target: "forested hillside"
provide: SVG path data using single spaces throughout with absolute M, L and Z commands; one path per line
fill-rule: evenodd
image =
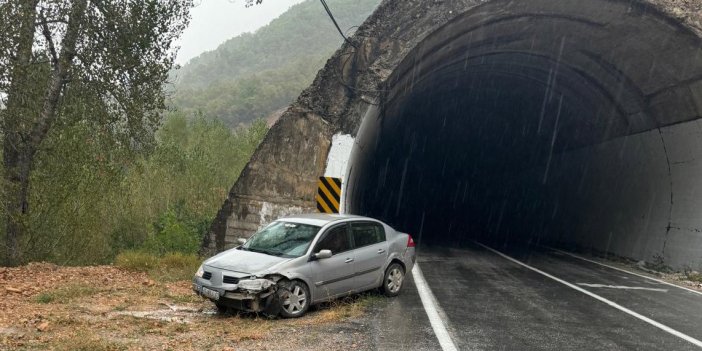
M 181 111 L 188 114 L 198 111 L 210 118 L 217 118 L 232 127 L 265 117 L 272 112 L 288 105 L 313 80 L 316 73 L 324 64 L 327 58 L 339 47 L 343 40 L 339 35 L 319 2 L 315 0 L 308 0 L 295 6 L 268 25 L 252 34 L 248 33 L 229 40 L 213 51 L 205 53 L 193 59 L 174 74 L 176 83 L 172 104 Z M 351 32 L 369 16 L 381 0 L 329 0 L 327 1 L 342 29 Z

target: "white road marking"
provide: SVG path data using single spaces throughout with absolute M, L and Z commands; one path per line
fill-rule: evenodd
M 458 350 L 451 337 L 445 322 L 445 314 L 441 308 L 423 276 L 418 264 L 415 264 L 412 273 L 414 280 L 417 289 L 423 306 L 427 314 L 428 318 L 443 351 L 456 351 Z
M 578 291 L 621 311 L 641 320 L 651 325 L 691 343 L 698 347 L 702 348 L 702 341 L 694 338 L 647 317 L 607 299 L 575 285 L 554 276 L 524 263 L 485 245 L 475 242 L 480 246 L 510 261 L 540 274 Z
M 609 288 L 614 289 L 637 290 L 642 290 L 662 292 L 668 292 L 668 289 L 651 288 L 643 287 L 629 286 L 607 285 L 600 284 L 584 283 L 577 283 L 577 285 L 582 286 L 596 288 Z
M 648 276 L 629 271 L 624 269 L 609 265 L 599 262 L 585 258 L 581 256 L 564 251 L 552 247 L 542 246 L 554 251 L 576 258 L 585 261 L 619 271 L 650 280 L 662 284 L 667 285 L 688 291 L 697 294 L 702 295 L 702 292 L 668 282 Z

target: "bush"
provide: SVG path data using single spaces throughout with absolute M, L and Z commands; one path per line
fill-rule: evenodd
M 131 271 L 146 272 L 157 268 L 159 261 L 158 257 L 157 257 L 152 254 L 141 251 L 128 250 L 121 253 L 115 258 L 115 266 L 126 269 Z
M 168 210 L 160 216 L 158 220 L 154 225 L 154 233 L 147 240 L 144 245 L 144 249 L 149 252 L 161 256 L 171 252 L 177 252 L 189 254 L 195 254 L 201 246 L 203 236 L 206 231 L 210 221 L 209 218 L 199 218 L 189 213 L 183 204 L 179 203 L 175 208 Z
M 117 253 L 123 252 L 129 250 L 136 250 L 143 247 L 145 241 L 148 237 L 149 229 L 145 222 L 149 223 L 144 218 L 143 212 L 140 217 L 135 213 L 129 216 L 120 216 L 119 220 L 115 222 L 112 231 L 109 235 L 110 245 L 112 252 L 114 258 Z

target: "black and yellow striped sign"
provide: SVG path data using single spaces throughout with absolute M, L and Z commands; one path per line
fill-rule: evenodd
M 341 179 L 332 177 L 320 177 L 318 184 L 318 192 L 316 198 L 318 210 L 322 213 L 339 213 L 341 193 Z

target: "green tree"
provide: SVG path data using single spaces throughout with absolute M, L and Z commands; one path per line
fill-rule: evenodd
M 43 143 L 58 120 L 65 119 L 81 124 L 93 132 L 107 135 L 130 149 L 143 150 L 152 147 L 153 135 L 165 107 L 163 85 L 173 64 L 175 52 L 171 45 L 188 23 L 192 0 L 24 0 L 20 1 L 0 0 L 0 89 L 3 144 L 3 192 L 5 215 L 6 261 L 9 266 L 22 261 L 19 243 L 25 235 L 28 227 L 30 180 L 37 156 L 42 150 Z

